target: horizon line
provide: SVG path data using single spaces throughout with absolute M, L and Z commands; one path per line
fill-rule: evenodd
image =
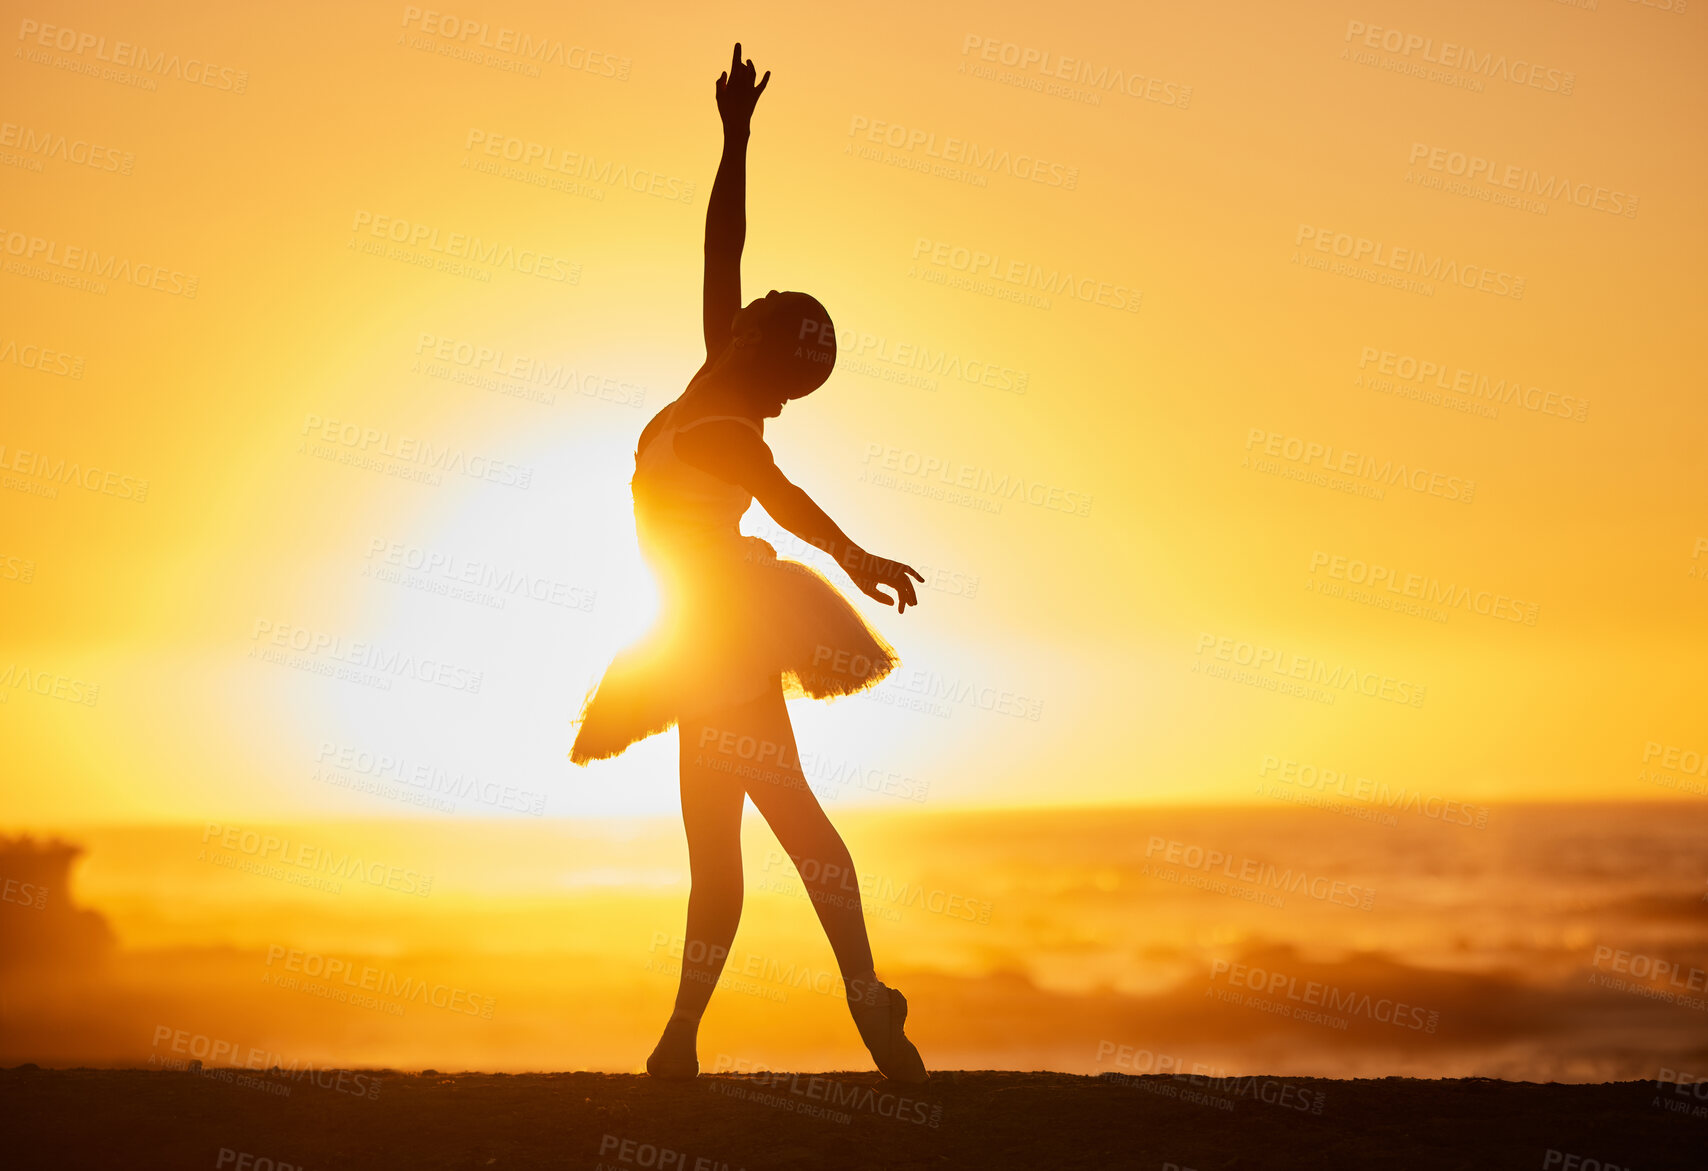
M 13 836 L 81 830 L 188 827 L 235 820 L 265 824 L 348 824 L 352 823 L 450 825 L 460 820 L 474 822 L 558 823 L 576 821 L 593 823 L 675 821 L 678 815 L 672 812 L 636 814 L 531 816 L 516 813 L 420 816 L 398 815 L 305 816 L 249 815 L 213 815 L 191 818 L 144 818 L 121 821 L 62 821 L 50 827 L 43 823 L 0 825 L 0 835 Z M 903 806 L 918 806 L 912 812 L 929 816 L 1107 812 L 1170 811 L 1261 811 L 1273 813 L 1319 813 L 1336 812 L 1305 804 L 1281 801 L 1255 802 L 1243 799 L 1227 801 L 1202 800 L 1188 801 L 1159 800 L 1118 802 L 1090 801 L 1047 804 L 947 804 L 928 809 L 923 803 L 905 802 L 831 806 L 826 811 L 841 816 L 903 813 Z M 1568 799 L 1495 799 L 1478 801 L 1429 795 L 1476 808 L 1501 809 L 1540 809 L 1598 807 L 1678 807 L 1708 809 L 1702 798 L 1659 796 L 1638 798 L 1627 796 Z M 1346 807 L 1393 811 L 1400 807 L 1379 802 L 1344 799 Z

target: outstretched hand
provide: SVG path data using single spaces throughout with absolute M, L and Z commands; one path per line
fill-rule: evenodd
M 726 127 L 745 127 L 749 125 L 756 103 L 769 81 L 770 71 L 755 83 L 757 71 L 751 60 L 742 63 L 741 46 L 739 42 L 734 45 L 731 66 L 716 82 L 716 99 L 721 118 Z
M 918 605 L 913 579 L 923 583 L 923 575 L 906 564 L 861 553 L 852 563 L 844 566 L 854 584 L 866 595 L 887 606 L 895 605 L 899 613 L 905 613 L 906 607 Z M 882 586 L 894 591 L 894 597 L 884 593 Z

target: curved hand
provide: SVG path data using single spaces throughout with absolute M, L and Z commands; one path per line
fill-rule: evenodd
M 759 97 L 769 82 L 770 70 L 755 84 L 757 71 L 751 60 L 742 63 L 741 46 L 739 42 L 734 45 L 731 66 L 716 82 L 716 100 L 724 125 L 748 125 Z
M 912 578 L 924 583 L 924 576 L 907 564 L 862 553 L 843 568 L 863 593 L 887 606 L 895 605 L 899 613 L 905 613 L 907 606 L 916 606 L 918 602 Z M 884 593 L 880 587 L 887 587 L 894 591 L 894 597 Z

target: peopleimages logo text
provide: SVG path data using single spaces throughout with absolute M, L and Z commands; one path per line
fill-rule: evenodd
M 1399 247 L 1353 234 L 1301 223 L 1296 230 L 1295 246 L 1330 253 L 1342 260 L 1400 272 L 1429 281 L 1437 281 L 1520 301 L 1526 289 L 1526 277 L 1437 254 L 1432 255 L 1418 248 Z
M 1136 288 L 1055 269 L 1047 269 L 1028 261 L 1005 257 L 993 252 L 919 236 L 912 251 L 913 259 L 940 268 L 1051 295 L 1063 296 L 1117 310 L 1137 313 L 1143 296 Z
M 1476 481 L 1385 458 L 1366 455 L 1330 444 L 1252 426 L 1248 431 L 1245 447 L 1248 452 L 1257 451 L 1260 455 L 1279 458 L 1305 467 L 1320 466 L 1323 470 L 1385 486 L 1398 486 L 1451 501 L 1469 503 L 1474 495 Z
M 435 226 L 393 216 L 379 215 L 367 210 L 357 210 L 350 230 L 402 246 L 438 253 L 451 258 L 513 271 L 556 282 L 579 283 L 581 269 L 573 262 L 533 249 L 517 249 L 510 244 L 487 240 L 475 234 L 456 231 L 443 231 Z
M 1444 68 L 1569 96 L 1575 85 L 1575 73 L 1489 51 L 1480 53 L 1471 47 L 1393 28 L 1370 25 L 1358 20 L 1349 20 L 1344 39 L 1370 49 L 1377 49 Z
M 119 39 L 109 47 L 107 37 L 24 18 L 19 25 L 18 40 L 78 57 L 87 55 L 98 61 L 159 77 L 167 77 L 237 94 L 246 92 L 248 71 L 212 64 L 195 57 L 186 58 L 179 54 L 153 50 Z

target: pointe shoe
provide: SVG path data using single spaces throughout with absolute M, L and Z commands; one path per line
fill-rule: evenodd
M 698 1074 L 696 1047 L 697 1024 L 693 1022 L 673 1019 L 667 1023 L 665 1031 L 646 1063 L 648 1075 L 659 1080 L 678 1081 L 694 1080 Z
M 908 1002 L 899 991 L 878 982 L 875 997 L 848 1002 L 858 1030 L 880 1072 L 888 1079 L 909 1084 L 923 1083 L 929 1079 L 922 1057 L 903 1031 Z

